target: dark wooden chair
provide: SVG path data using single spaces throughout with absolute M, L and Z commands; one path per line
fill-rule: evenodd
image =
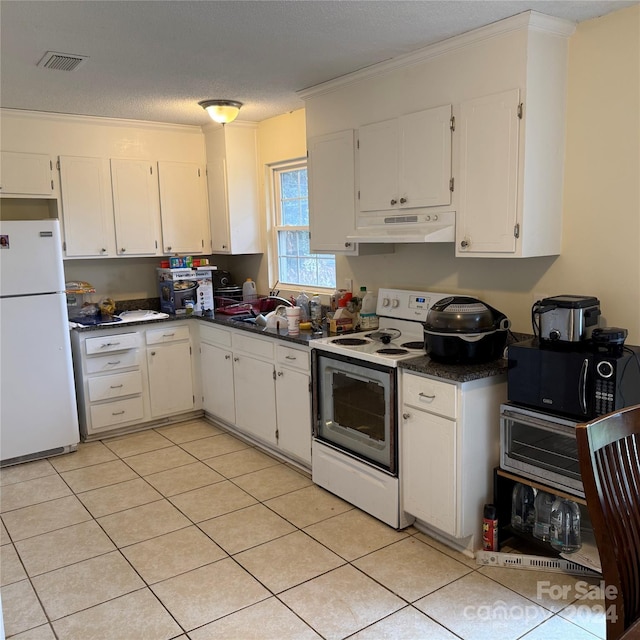
M 640 639 L 640 404 L 598 418 L 594 420 L 577 426 L 576 430 L 580 467 L 587 505 L 600 557 L 604 581 L 608 589 L 615 592 L 612 599 L 606 601 L 607 615 L 607 640 Z

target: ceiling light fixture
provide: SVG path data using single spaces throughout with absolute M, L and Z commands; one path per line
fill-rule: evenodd
M 212 120 L 221 124 L 225 124 L 231 122 L 236 119 L 243 104 L 238 101 L 222 99 L 213 99 L 211 100 L 203 100 L 198 103 L 201 107 L 207 111 Z

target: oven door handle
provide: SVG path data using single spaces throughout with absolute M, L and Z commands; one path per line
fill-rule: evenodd
M 357 374 L 351 371 L 347 372 L 346 371 L 336 368 L 332 370 L 331 369 L 327 370 L 332 373 L 334 371 L 341 374 L 354 379 L 367 383 L 371 383 L 375 384 L 380 385 L 379 381 L 370 377 Z
M 583 361 L 580 374 L 579 387 L 579 395 L 580 403 L 582 411 L 586 416 L 587 412 L 587 380 L 589 365 L 589 359 L 585 358 Z
M 546 420 L 521 413 L 504 409 L 501 413 L 501 418 L 513 420 L 525 425 L 538 427 L 547 430 L 556 432 L 558 428 L 565 429 L 575 428 L 576 422 L 571 423 L 563 419 L 563 422 L 557 422 L 549 417 L 550 419 Z

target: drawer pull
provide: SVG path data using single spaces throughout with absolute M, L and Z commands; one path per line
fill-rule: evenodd
M 126 413 L 125 412 L 123 409 L 122 411 L 116 412 L 112 412 L 113 417 L 114 416 L 118 415 L 122 415 Z
M 288 355 L 284 357 L 286 358 L 284 359 L 293 360 L 297 360 L 297 357 L 289 355 Z
M 123 384 L 119 384 L 121 385 L 111 385 L 110 387 L 111 389 L 115 389 L 122 388 L 123 386 Z
M 104 348 L 113 346 L 117 346 L 121 343 L 119 342 L 110 342 L 106 343 L 102 343 L 101 348 Z
M 238 362 L 239 360 L 239 358 L 237 357 L 235 357 L 233 358 L 234 362 Z
M 163 338 L 170 338 L 175 336 L 175 333 L 172 333 L 168 334 L 163 334 Z
M 419 395 L 420 399 L 421 398 L 432 400 L 435 399 L 436 395 L 435 394 L 431 395 L 420 392 Z
M 226 356 L 225 354 L 225 360 L 227 360 L 231 359 L 231 356 L 227 354 Z
M 117 365 L 121 363 L 121 361 L 114 361 L 112 362 L 107 362 L 107 364 L 112 366 Z
M 403 413 L 402 415 L 403 419 L 408 420 L 411 416 L 411 414 L 407 413 Z

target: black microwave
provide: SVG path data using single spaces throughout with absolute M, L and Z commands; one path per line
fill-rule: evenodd
M 560 349 L 548 347 L 534 339 L 508 345 L 508 386 L 507 393 L 509 402 L 541 411 L 582 421 L 587 421 L 615 410 L 640 403 L 640 347 L 627 346 L 619 356 L 598 352 L 585 346 L 573 349 Z

